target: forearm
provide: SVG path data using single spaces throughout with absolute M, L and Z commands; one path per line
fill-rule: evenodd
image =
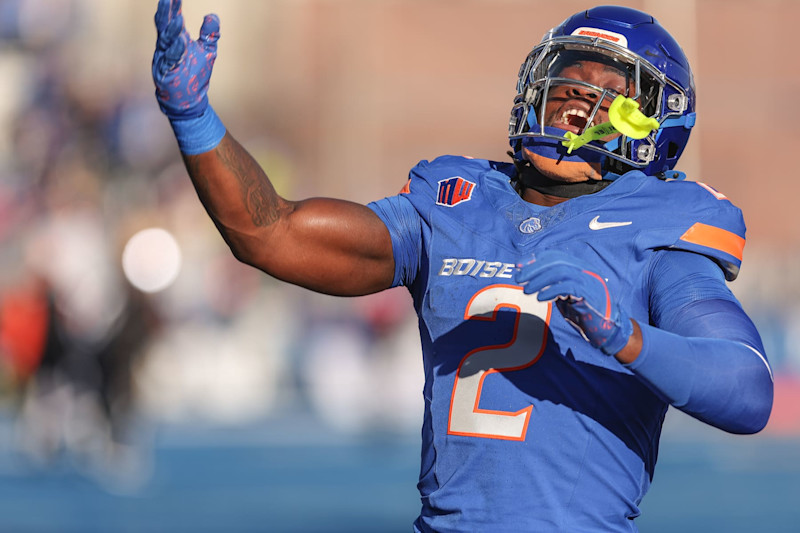
M 221 142 L 212 150 L 196 155 L 182 155 L 185 165 L 201 202 L 236 257 L 246 263 L 253 264 L 255 254 L 269 243 L 270 227 L 291 211 L 293 205 L 279 196 L 263 170 L 253 157 L 227 132 Z
M 772 404 L 773 390 L 772 378 L 766 361 L 756 349 L 735 340 L 711 338 L 685 337 L 646 325 L 641 327 L 642 348 L 638 358 L 627 366 L 645 383 L 673 406 L 711 425 L 732 433 L 754 433 L 762 429 L 768 420 Z

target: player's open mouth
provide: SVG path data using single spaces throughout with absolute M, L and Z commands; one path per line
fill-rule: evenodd
M 563 112 L 559 121 L 554 126 L 571 131 L 574 133 L 579 133 L 584 130 L 587 126 L 588 113 L 580 109 L 570 108 Z

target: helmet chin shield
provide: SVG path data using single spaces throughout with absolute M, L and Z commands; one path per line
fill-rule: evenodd
M 520 69 L 515 98 L 509 124 L 509 140 L 519 159 L 523 148 L 548 159 L 602 164 L 604 178 L 608 179 L 632 169 L 638 169 L 650 174 L 659 174 L 673 168 L 684 148 L 694 121 L 694 87 L 688 63 L 678 45 L 652 17 L 636 10 L 617 7 L 600 7 L 575 15 L 549 32 L 527 57 Z M 612 100 L 621 94 L 636 101 L 642 114 L 657 120 L 660 126 L 643 139 L 631 139 L 618 132 L 588 143 L 570 153 L 562 144 L 567 130 L 579 135 L 591 127 L 608 121 L 608 109 Z

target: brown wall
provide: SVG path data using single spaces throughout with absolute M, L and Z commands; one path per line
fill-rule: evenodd
M 266 145 L 282 146 L 293 164 L 292 193 L 344 196 L 361 201 L 392 193 L 404 182 L 408 168 L 421 159 L 447 153 L 504 158 L 507 118 L 519 63 L 549 27 L 590 3 L 573 1 L 548 2 L 531 0 L 460 1 L 338 0 L 300 2 L 284 0 L 273 2 L 243 1 L 234 2 L 186 1 L 187 25 L 194 30 L 205 10 L 217 10 L 222 18 L 220 54 L 212 86 L 212 101 L 240 137 L 267 135 Z M 695 64 L 698 93 L 698 124 L 682 165 L 694 177 L 718 187 L 744 209 L 748 221 L 750 241 L 769 246 L 800 246 L 800 225 L 788 224 L 784 213 L 791 213 L 798 180 L 793 176 L 788 156 L 800 142 L 798 105 L 788 97 L 800 88 L 800 70 L 790 43 L 794 21 L 800 19 L 800 1 L 697 0 L 669 2 L 620 2 L 626 5 L 650 10 L 682 43 Z

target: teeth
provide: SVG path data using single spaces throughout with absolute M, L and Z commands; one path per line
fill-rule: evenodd
M 568 109 L 562 114 L 561 121 L 565 124 L 569 124 L 569 116 L 576 116 L 580 117 L 584 119 L 588 119 L 588 115 L 585 111 L 578 109 Z M 586 128 L 591 127 L 593 123 L 591 123 L 586 125 Z
M 582 110 L 578 109 L 570 109 L 565 111 L 562 115 L 562 122 L 568 122 L 568 116 L 577 116 L 583 118 L 588 118 L 588 114 Z

